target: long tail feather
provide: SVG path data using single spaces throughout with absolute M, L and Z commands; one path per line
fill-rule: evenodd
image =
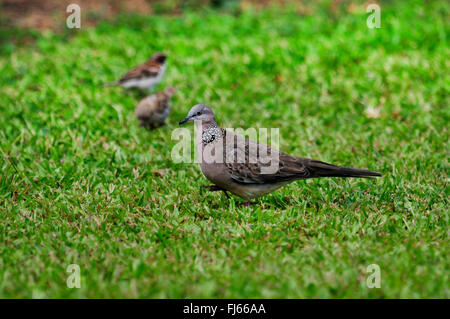
M 319 161 L 312 160 L 309 165 L 314 177 L 345 177 L 368 178 L 372 178 L 381 177 L 382 175 L 381 173 L 369 170 L 347 167 L 342 167 L 334 165 Z

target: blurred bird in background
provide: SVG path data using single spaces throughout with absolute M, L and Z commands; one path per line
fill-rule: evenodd
M 146 89 L 150 91 L 159 83 L 161 82 L 166 70 L 166 62 L 167 56 L 163 53 L 156 53 L 151 56 L 149 60 L 141 64 L 129 71 L 121 77 L 119 81 L 103 84 L 103 86 L 121 86 L 126 89 L 131 88 Z
M 170 111 L 170 107 L 169 102 L 172 96 L 176 93 L 177 89 L 173 87 L 167 87 L 165 90 L 152 95 L 147 97 L 140 101 L 135 110 L 135 113 L 140 125 L 148 129 L 152 129 L 156 128 L 165 124 L 165 121 L 168 116 Z

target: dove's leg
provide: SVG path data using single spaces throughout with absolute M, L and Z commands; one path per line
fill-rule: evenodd
M 225 189 L 222 188 L 216 185 L 207 185 L 202 187 L 205 188 L 209 190 L 210 191 L 223 191 L 225 193 L 226 197 L 230 199 L 230 197 Z
M 216 185 L 206 185 L 201 187 L 208 189 L 210 191 L 218 191 L 223 189 L 221 188 Z

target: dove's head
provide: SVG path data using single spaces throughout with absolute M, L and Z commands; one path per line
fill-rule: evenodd
M 160 64 L 164 64 L 167 58 L 167 56 L 163 53 L 155 53 L 151 56 L 151 60 Z
M 210 107 L 204 104 L 198 104 L 194 106 L 193 106 L 186 117 L 178 123 L 180 124 L 180 125 L 186 122 L 193 122 L 198 120 L 201 121 L 208 123 L 210 122 L 215 123 L 215 117 L 213 112 Z

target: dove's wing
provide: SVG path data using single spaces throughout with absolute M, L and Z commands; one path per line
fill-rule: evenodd
M 234 134 L 227 131 L 226 135 L 225 154 L 224 161 L 226 168 L 232 179 L 239 183 L 256 184 L 274 183 L 311 177 L 311 174 L 306 165 L 305 161 L 310 161 L 307 159 L 297 158 L 281 152 L 264 144 L 255 142 L 243 137 L 238 137 Z M 232 143 L 231 146 L 227 143 Z

